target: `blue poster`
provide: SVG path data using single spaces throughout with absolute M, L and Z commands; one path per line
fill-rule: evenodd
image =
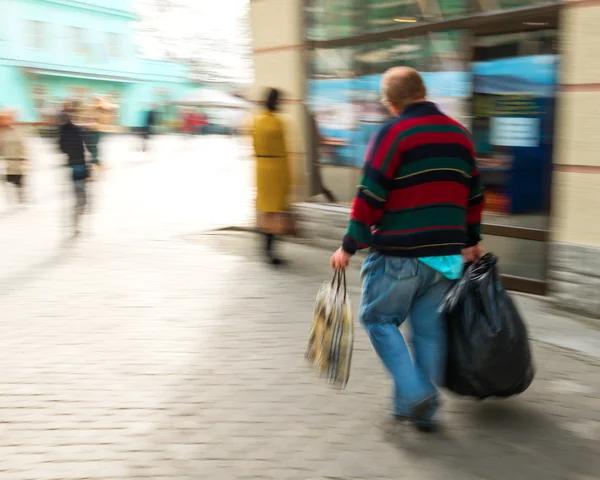
M 488 210 L 503 214 L 517 214 L 539 212 L 547 208 L 549 200 L 551 164 L 552 160 L 555 91 L 557 79 L 558 56 L 553 55 L 539 55 L 473 63 L 473 92 L 474 112 L 473 135 L 478 163 L 486 189 Z

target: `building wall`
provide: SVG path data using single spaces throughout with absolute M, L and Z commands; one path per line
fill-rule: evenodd
M 571 0 L 566 2 L 561 15 L 560 33 L 561 43 L 561 84 L 557 107 L 554 140 L 552 204 L 549 226 L 551 241 L 548 258 L 548 278 L 550 285 L 550 296 L 558 306 L 591 316 L 600 316 L 600 297 L 596 294 L 600 286 L 600 224 L 595 219 L 600 209 L 600 148 L 597 141 L 597 133 L 600 129 L 600 63 L 596 52 L 600 43 L 600 6 L 596 0 Z M 276 86 L 288 91 L 294 101 L 286 106 L 296 122 L 302 122 L 301 113 L 294 106 L 307 97 L 301 83 L 305 77 L 304 59 L 302 55 L 301 14 L 299 0 L 253 0 L 252 5 L 252 21 L 254 41 L 254 63 L 256 79 L 256 92 L 267 86 Z M 324 181 L 337 189 L 355 182 L 356 170 L 342 167 L 324 168 Z M 524 256 L 522 246 L 515 246 L 516 258 Z M 306 140 L 302 134 L 296 137 L 301 142 Z M 541 256 L 544 249 L 535 247 Z M 301 170 L 299 163 L 295 169 Z M 303 153 L 299 144 L 298 151 Z
M 35 108 L 33 88 L 43 87 L 49 98 L 60 101 L 73 95 L 74 89 L 85 89 L 87 93 L 105 95 L 116 92 L 121 100 L 120 123 L 127 127 L 141 126 L 142 116 L 140 112 L 153 102 L 181 97 L 196 87 L 189 81 L 186 67 L 175 63 L 144 60 L 137 55 L 132 24 L 136 17 L 130 9 L 129 2 L 121 0 L 3 0 L 0 18 L 0 104 L 17 108 L 21 122 L 40 121 L 40 111 Z M 35 24 L 41 29 L 39 37 L 32 35 Z M 81 42 L 76 42 L 76 31 L 81 35 Z
M 249 97 L 254 101 L 261 102 L 266 88 L 273 87 L 281 89 L 284 96 L 283 112 L 288 118 L 289 141 L 295 200 L 303 198 L 306 182 L 306 120 L 303 104 L 305 96 L 304 44 L 302 14 L 303 0 L 252 0 L 251 5 L 251 18 L 255 80 Z
M 597 293 L 600 286 L 600 225 L 597 221 L 597 214 L 600 210 L 600 148 L 597 139 L 600 128 L 600 61 L 597 52 L 600 41 L 600 5 L 585 1 L 570 1 L 565 4 L 561 20 L 561 32 L 563 48 L 562 85 L 558 106 L 556 135 L 557 143 L 554 156 L 552 224 L 551 229 L 553 244 L 550 266 L 551 286 L 551 295 L 561 307 L 600 317 L 600 298 Z
M 6 0 L 8 4 L 9 21 L 5 23 L 6 33 L 6 56 L 22 65 L 51 65 L 56 68 L 73 69 L 97 73 L 118 73 L 123 75 L 135 73 L 138 65 L 130 22 L 136 18 L 132 13 L 124 10 L 106 12 L 72 6 L 76 4 L 85 4 L 85 2 L 61 3 L 45 0 Z M 43 29 L 43 48 L 35 48 L 31 33 L 32 21 L 40 21 Z M 118 35 L 120 53 L 114 58 L 109 55 L 109 34 Z M 74 28 L 81 28 L 82 48 L 78 49 L 74 39 Z

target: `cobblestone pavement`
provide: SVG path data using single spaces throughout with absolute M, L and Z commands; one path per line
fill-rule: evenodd
M 262 263 L 256 237 L 244 234 L 203 232 L 194 207 L 177 213 L 179 221 L 169 223 L 166 212 L 156 212 L 147 192 L 126 206 L 128 214 L 114 215 L 120 202 L 139 191 L 150 192 L 153 186 L 140 185 L 138 190 L 117 187 L 126 174 L 116 174 L 102 187 L 114 197 L 102 201 L 93 217 L 93 231 L 74 242 L 62 242 L 59 233 L 60 209 L 48 203 L 0 219 L 0 298 L 3 314 L 0 319 L 0 480 L 151 479 L 388 479 L 589 480 L 598 478 L 600 451 L 600 359 L 594 353 L 599 333 L 588 326 L 544 312 L 534 299 L 519 299 L 533 332 L 537 369 L 537 380 L 523 396 L 509 400 L 479 402 L 448 397 L 444 404 L 444 429 L 438 436 L 422 435 L 410 429 L 391 429 L 387 419 L 390 384 L 362 329 L 358 326 L 352 375 L 347 391 L 330 390 L 304 363 L 303 352 L 317 286 L 329 277 L 328 253 L 300 245 L 280 246 L 291 265 L 278 271 Z M 559 336 L 590 339 L 581 350 L 560 348 Z M 160 180 L 161 164 L 144 168 L 138 182 Z M 357 303 L 359 292 L 356 264 L 350 274 L 350 292 Z M 544 338 L 544 321 L 549 321 L 551 336 Z M 188 203 L 171 196 L 171 207 Z

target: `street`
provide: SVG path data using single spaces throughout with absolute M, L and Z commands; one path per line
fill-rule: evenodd
M 291 263 L 280 271 L 263 263 L 257 236 L 216 230 L 225 226 L 250 224 L 252 216 L 252 165 L 243 142 L 221 138 L 158 137 L 148 155 L 137 151 L 134 138 L 113 137 L 104 144 L 107 169 L 93 188 L 93 211 L 80 238 L 68 242 L 68 183 L 59 157 L 48 143 L 35 141 L 30 148 L 38 154 L 32 165 L 33 204 L 23 209 L 0 208 L 0 295 L 3 313 L 0 320 L 0 480 L 266 479 L 525 480 L 596 480 L 600 466 L 600 332 L 594 326 L 553 312 L 538 298 L 516 296 L 531 333 L 538 375 L 530 389 L 518 398 L 480 402 L 445 395 L 441 434 L 425 435 L 389 422 L 390 382 L 358 322 L 350 383 L 343 393 L 330 388 L 307 366 L 303 356 L 318 285 L 330 278 L 328 251 L 288 243 L 279 247 Z M 360 296 L 359 267 L 355 261 L 349 273 L 350 289 L 356 312 Z

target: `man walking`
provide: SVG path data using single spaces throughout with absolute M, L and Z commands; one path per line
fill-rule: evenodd
M 362 266 L 363 288 L 360 317 L 374 347 L 394 381 L 394 413 L 397 419 L 409 419 L 422 431 L 436 431 L 435 415 L 440 403 L 435 385 L 443 382 L 446 357 L 444 322 L 437 308 L 452 282 L 461 277 L 463 261 L 475 261 L 483 254 L 479 245 L 483 196 L 471 141 L 465 128 L 439 111 L 435 104 L 426 101 L 426 89 L 419 72 L 407 67 L 398 67 L 387 70 L 382 81 L 383 102 L 394 116 L 376 135 L 367 150 L 364 172 L 352 208 L 350 223 L 341 248 L 332 256 L 331 263 L 334 269 L 346 268 L 352 255 L 359 249 L 371 247 L 371 253 Z M 410 317 L 414 352 L 410 352 L 398 328 Z
M 85 134 L 81 127 L 74 123 L 73 118 L 75 113 L 73 107 L 69 107 L 65 109 L 63 117 L 63 123 L 60 128 L 59 135 L 59 143 L 60 149 L 67 157 L 68 161 L 67 165 L 71 168 L 71 175 L 73 184 L 75 200 L 73 214 L 73 236 L 79 235 L 80 231 L 81 217 L 85 212 L 88 201 L 87 188 L 86 183 L 89 179 L 90 173 L 85 154 Z
M 144 125 L 142 129 L 142 149 L 144 152 L 147 150 L 149 141 L 151 136 L 154 132 L 154 128 L 157 123 L 157 117 L 156 106 L 152 105 L 151 109 L 146 112 L 145 117 Z

